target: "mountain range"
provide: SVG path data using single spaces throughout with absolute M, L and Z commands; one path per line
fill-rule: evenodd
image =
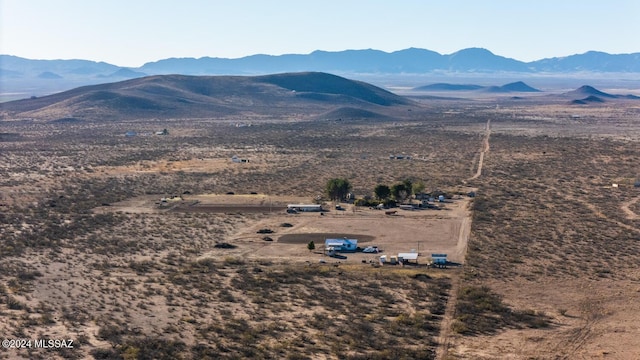
M 0 55 L 1 93 L 21 93 L 25 95 L 42 95 L 84 85 L 103 83 L 152 75 L 170 74 L 193 75 L 259 75 L 286 72 L 327 72 L 340 75 L 361 74 L 470 74 L 520 73 L 525 74 L 564 74 L 596 72 L 640 73 L 640 53 L 624 54 L 611 54 L 593 51 L 582 54 L 524 62 L 494 54 L 488 50 L 480 48 L 470 48 L 446 55 L 424 49 L 411 48 L 390 53 L 376 50 L 315 51 L 309 54 L 255 55 L 234 59 L 209 57 L 195 58 L 171 58 L 147 63 L 137 68 L 126 68 L 106 63 L 83 60 L 32 60 L 9 55 Z
M 62 76 L 72 76 L 135 77 L 160 74 L 206 75 L 241 75 L 286 72 L 315 71 L 345 73 L 423 73 L 437 71 L 462 72 L 518 72 L 529 73 L 542 72 L 561 73 L 584 72 L 640 72 L 640 53 L 624 54 L 611 54 L 594 51 L 563 57 L 550 58 L 529 62 L 524 62 L 494 54 L 490 51 L 482 48 L 470 48 L 446 55 L 424 49 L 410 48 L 389 53 L 374 49 L 331 52 L 317 50 L 309 54 L 261 55 L 253 55 L 234 59 L 210 57 L 194 58 L 170 58 L 147 63 L 138 68 L 125 68 L 103 62 L 96 62 L 84 60 L 32 60 L 9 55 L 0 55 L 0 71 L 3 78 L 15 78 L 35 76 L 48 72 Z M 129 69 L 126 73 L 118 72 L 122 69 Z

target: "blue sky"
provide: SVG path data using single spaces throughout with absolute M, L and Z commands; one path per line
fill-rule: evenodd
M 276 55 L 292 53 L 305 54 L 317 49 L 331 51 L 372 48 L 390 52 L 411 47 L 424 48 L 447 54 L 469 47 L 484 47 L 499 55 L 527 61 L 550 57 L 563 56 L 595 50 L 618 54 L 640 52 L 640 0 L 395 0 L 306 0 L 226 0 L 0 0 L 0 53 L 35 59 L 83 59 L 108 62 L 120 66 L 136 67 L 148 62 L 171 57 L 217 57 L 236 58 L 258 53 Z

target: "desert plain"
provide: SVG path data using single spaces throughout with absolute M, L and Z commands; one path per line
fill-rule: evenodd
M 2 348 L 1 358 L 203 359 L 637 359 L 640 346 L 640 99 L 619 99 L 579 105 L 560 97 L 495 95 L 449 97 L 407 94 L 408 102 L 366 111 L 325 102 L 252 112 L 189 116 L 93 117 L 63 117 L 60 108 L 45 108 L 18 116 L 6 109 L 0 122 L 0 317 L 0 332 L 6 339 L 71 339 L 74 348 Z M 348 178 L 356 198 L 374 198 L 374 186 L 408 181 L 423 183 L 426 194 L 446 193 L 447 200 L 430 209 L 384 211 L 342 200 L 340 211 L 324 192 L 328 179 Z M 345 253 L 342 258 L 328 257 L 323 248 L 325 237 L 359 238 L 361 246 L 377 245 L 383 253 Z M 418 264 L 381 265 L 377 257 L 411 251 L 419 253 Z M 321 202 L 326 212 L 286 213 L 287 204 Z M 445 268 L 429 266 L 432 253 L 447 253 L 451 264 Z M 249 161 L 234 163 L 233 156 Z

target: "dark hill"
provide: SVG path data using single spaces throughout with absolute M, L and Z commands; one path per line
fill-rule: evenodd
M 539 92 L 541 91 L 537 89 L 532 87 L 521 81 L 518 81 L 501 86 L 501 90 L 502 89 L 508 92 Z
M 258 80 L 300 93 L 323 94 L 339 95 L 345 97 L 349 97 L 374 104 L 386 106 L 393 105 L 407 104 L 408 101 L 387 91 L 364 82 L 356 81 L 325 73 L 307 72 L 305 73 L 281 74 L 262 76 L 255 78 Z
M 606 101 L 604 100 L 599 97 L 595 96 L 591 95 L 593 96 L 589 96 L 586 98 L 582 99 L 582 101 L 587 102 L 596 102 L 601 103 Z
M 324 73 L 306 72 L 249 77 L 245 76 L 200 76 L 168 75 L 152 76 L 105 84 L 86 86 L 47 96 L 4 103 L 0 104 L 2 111 L 13 117 L 28 117 L 40 119 L 78 118 L 85 119 L 127 119 L 156 117 L 187 118 L 211 116 L 217 117 L 236 114 L 270 116 L 304 112 L 308 114 L 322 113 L 335 106 L 370 107 L 410 104 L 409 100 L 369 84 Z
M 534 88 L 521 81 L 511 83 L 501 86 L 491 86 L 484 89 L 485 92 L 498 93 L 522 92 L 539 92 L 540 90 Z
M 592 95 L 582 99 L 571 100 L 570 104 L 575 105 L 584 105 L 594 103 L 602 103 L 606 102 L 602 98 Z
M 142 77 L 147 76 L 147 74 L 140 72 L 134 71 L 130 69 L 124 68 L 122 68 L 117 71 L 112 73 L 112 74 L 105 76 L 97 76 L 99 77 L 112 78 L 129 79 Z
M 585 97 L 594 96 L 608 98 L 614 98 L 617 96 L 605 93 L 591 86 L 587 85 L 584 85 L 579 88 L 575 90 L 562 94 L 569 97 L 577 98 L 581 98 Z
M 605 102 L 605 99 L 610 100 L 618 99 L 625 100 L 636 100 L 640 99 L 640 97 L 633 95 L 618 95 L 606 93 L 599 90 L 593 87 L 588 85 L 584 85 L 577 89 L 569 92 L 564 93 L 559 96 L 571 99 L 569 104 L 581 104 L 598 103 Z
M 500 86 L 484 86 L 472 84 L 460 84 L 438 83 L 414 88 L 413 90 L 422 91 L 471 91 L 478 90 L 486 92 L 497 93 L 520 92 L 539 92 L 540 90 L 533 88 L 521 81 L 519 81 Z

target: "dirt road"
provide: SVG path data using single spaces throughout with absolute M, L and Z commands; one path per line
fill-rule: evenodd
M 457 302 L 457 295 L 459 290 L 461 273 L 452 274 L 452 285 L 444 316 L 441 325 L 440 333 L 437 339 L 438 347 L 436 350 L 436 359 L 446 359 L 448 354 L 452 336 L 451 331 L 451 326 L 455 318 L 455 309 Z M 456 257 L 463 260 L 460 262 L 464 265 L 467 247 L 471 229 L 471 212 L 463 220 L 460 229 L 458 241 L 456 249 Z M 491 133 L 491 124 L 489 119 L 485 127 L 485 133 L 479 158 L 476 173 L 467 180 L 473 180 L 478 178 L 482 175 L 482 171 L 485 154 L 489 151 L 490 147 L 489 141 Z
M 489 151 L 490 147 L 489 142 L 491 131 L 491 123 L 490 125 L 491 120 L 489 119 L 486 124 L 485 130 L 485 134 L 480 154 L 476 173 L 470 178 L 468 180 L 476 179 L 481 176 L 484 159 L 485 154 Z

